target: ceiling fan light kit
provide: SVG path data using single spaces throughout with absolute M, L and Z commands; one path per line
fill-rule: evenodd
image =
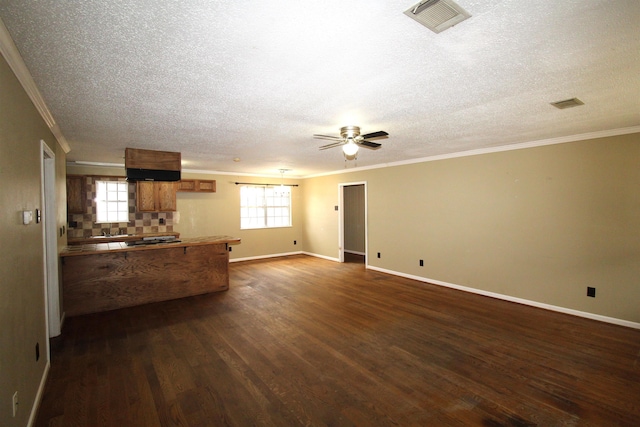
M 362 135 L 360 135 L 360 128 L 357 126 L 345 126 L 340 129 L 340 137 L 334 136 L 315 134 L 313 136 L 318 139 L 327 139 L 335 142 L 319 147 L 320 150 L 341 146 L 346 160 L 354 160 L 358 151 L 360 146 L 370 149 L 377 149 L 381 147 L 380 143 L 366 140 L 369 139 L 383 138 L 388 137 L 388 133 L 384 131 L 379 131 Z
M 358 151 L 358 145 L 353 142 L 353 140 L 349 140 L 344 146 L 343 144 L 343 153 L 347 156 L 354 156 Z

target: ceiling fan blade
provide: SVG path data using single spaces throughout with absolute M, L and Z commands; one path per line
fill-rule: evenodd
M 364 141 L 360 141 L 358 144 L 366 148 L 372 149 L 376 149 L 380 148 L 382 144 L 374 142 L 363 140 Z
M 324 150 L 330 148 L 337 147 L 342 145 L 346 142 L 342 141 L 339 141 L 341 142 L 337 142 L 326 145 L 319 147 L 320 150 Z
M 335 136 L 331 136 L 325 135 L 314 134 L 313 137 L 319 139 L 324 139 L 333 140 L 342 141 L 343 138 Z
M 383 131 L 378 131 L 376 132 L 370 133 L 363 135 L 361 135 L 363 139 L 371 139 L 383 137 L 390 135 L 387 132 Z

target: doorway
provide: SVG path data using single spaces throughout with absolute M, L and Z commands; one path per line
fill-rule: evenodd
M 341 213 L 339 223 L 339 258 L 340 262 L 361 263 L 366 265 L 367 259 L 367 201 L 366 182 L 349 183 L 339 184 L 339 188 L 341 208 Z
M 55 183 L 55 154 L 42 139 L 41 142 L 41 185 L 42 191 L 41 198 L 42 202 L 43 240 L 45 309 L 46 313 L 48 336 L 50 338 L 60 335 L 61 331 L 60 302 L 58 272 L 57 239 Z

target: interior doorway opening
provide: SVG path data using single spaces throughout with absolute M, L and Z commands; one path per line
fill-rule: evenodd
M 366 182 L 355 182 L 339 184 L 340 215 L 339 228 L 339 262 L 359 263 L 367 265 L 367 199 Z

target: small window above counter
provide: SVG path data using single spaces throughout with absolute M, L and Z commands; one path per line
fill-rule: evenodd
M 216 192 L 216 181 L 214 180 L 185 179 L 181 179 L 178 184 L 178 192 L 208 192 L 212 193 Z

